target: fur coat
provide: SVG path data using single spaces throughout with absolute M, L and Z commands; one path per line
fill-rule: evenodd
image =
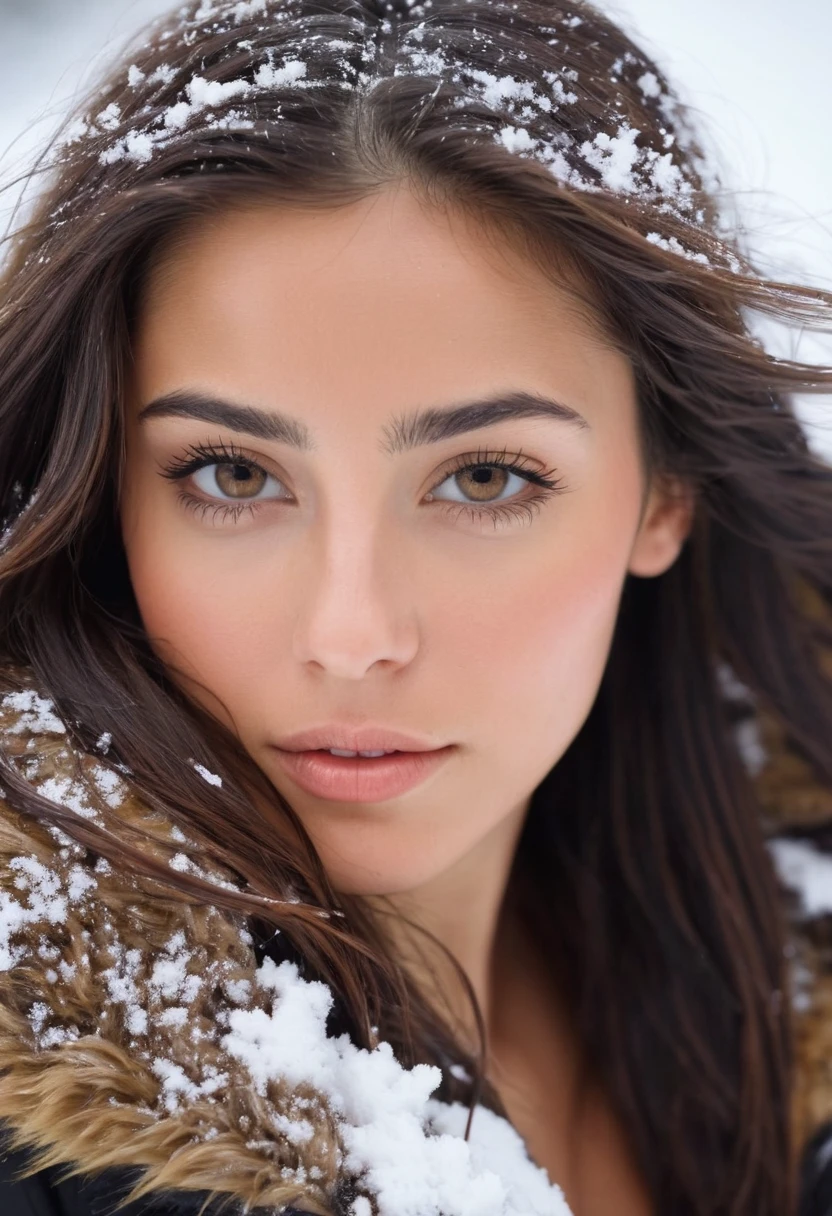
M 227 1200 L 231 1211 L 262 1209 L 360 1216 L 569 1216 L 562 1192 L 528 1157 L 522 1139 L 505 1120 L 480 1106 L 465 1140 L 467 1108 L 433 1099 L 440 1071 L 428 1065 L 402 1068 L 385 1042 L 368 1052 L 326 1029 L 332 995 L 324 984 L 304 980 L 293 962 L 256 957 L 243 917 L 152 892 L 63 834 L 16 812 L 0 797 L 0 1118 L 17 1150 L 39 1169 L 79 1171 L 134 1197 L 181 1197 L 178 1213 Z M 816 788 L 803 764 L 731 688 L 744 754 L 760 785 L 767 837 L 782 880 L 791 928 L 791 998 L 797 1014 L 798 1073 L 792 1114 L 798 1142 L 815 1146 L 806 1177 L 817 1193 L 826 1156 L 825 1125 L 832 1122 L 832 967 L 829 954 L 832 871 L 832 796 Z M 41 795 L 93 820 L 104 803 L 116 810 L 119 823 L 149 832 L 154 853 L 175 869 L 195 869 L 183 831 L 143 804 L 123 772 L 107 761 L 105 739 L 96 755 L 76 751 L 52 704 L 30 685 L 0 698 L 0 746 Z M 212 882 L 227 883 L 228 875 L 201 869 Z

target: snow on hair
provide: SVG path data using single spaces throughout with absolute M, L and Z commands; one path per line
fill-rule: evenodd
M 354 27 L 344 22 L 345 38 L 321 28 L 293 0 L 203 1 L 180 10 L 178 22 L 161 33 L 162 43 L 180 42 L 190 65 L 202 40 L 227 35 L 224 63 L 236 57 L 246 66 L 231 79 L 211 79 L 203 64 L 197 71 L 160 64 L 151 70 L 132 63 L 127 66 L 123 98 L 68 126 L 57 150 L 88 137 L 99 143 L 98 162 L 105 167 L 125 161 L 146 166 L 158 152 L 184 137 L 219 132 L 249 134 L 257 128 L 255 101 L 267 95 L 338 88 L 367 97 L 381 84 L 403 78 L 427 80 L 432 102 L 442 89 L 450 96 L 450 112 L 475 108 L 481 121 L 473 130 L 481 140 L 483 133 L 511 155 L 535 160 L 567 188 L 637 199 L 688 224 L 702 224 L 697 179 L 710 171 L 696 152 L 696 138 L 686 113 L 645 57 L 626 49 L 610 64 L 608 82 L 615 85 L 625 72 L 631 82 L 614 93 L 588 130 L 586 97 L 593 87 L 569 62 L 568 36 L 583 23 L 580 15 L 562 16 L 537 34 L 564 59 L 556 70 L 520 72 L 522 54 L 503 75 L 477 66 L 488 54 L 494 31 L 471 29 L 467 60 L 443 41 L 443 28 L 430 0 L 385 5 L 384 12 L 398 13 L 394 61 L 379 62 L 378 33 L 391 34 L 391 18 L 380 13 L 377 30 L 371 26 L 355 36 Z M 647 239 L 668 252 L 709 264 L 706 254 L 690 250 L 675 236 L 655 232 Z M 625 95 L 636 88 L 638 99 L 651 108 L 652 123 L 636 125 Z M 138 115 L 130 93 L 142 97 Z

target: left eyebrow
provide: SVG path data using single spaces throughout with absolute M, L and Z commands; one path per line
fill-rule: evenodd
M 382 428 L 381 450 L 392 455 L 425 445 L 437 443 L 460 434 L 520 418 L 545 418 L 567 423 L 582 429 L 590 429 L 587 420 L 573 408 L 543 395 L 524 391 L 513 391 L 444 408 L 430 408 L 401 415 Z M 301 420 L 282 413 L 234 403 L 197 392 L 179 391 L 162 396 L 142 408 L 139 413 L 139 421 L 162 416 L 175 416 L 196 418 L 263 439 L 284 443 L 301 450 L 309 450 L 315 447 L 309 427 Z
M 572 424 L 582 429 L 589 429 L 589 424 L 584 417 L 571 407 L 541 395 L 522 391 L 501 393 L 480 401 L 474 401 L 444 409 L 431 408 L 405 415 L 383 429 L 387 439 L 382 449 L 394 454 L 425 444 L 436 443 L 466 432 L 494 425 L 507 420 L 542 417 Z

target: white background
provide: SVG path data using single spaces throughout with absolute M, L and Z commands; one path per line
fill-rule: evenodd
M 662 66 L 702 118 L 752 249 L 772 272 L 832 289 L 832 0 L 601 0 L 599 6 L 613 15 Z M 118 50 L 149 20 L 172 7 L 169 0 L 0 0 L 0 183 L 11 183 L 49 136 L 67 110 Z M 809 336 L 771 334 L 771 347 L 809 359 L 832 362 L 832 344 Z M 815 399 L 812 437 L 818 448 L 832 457 L 832 400 Z M 0 199 L 0 229 L 16 194 L 12 185 Z

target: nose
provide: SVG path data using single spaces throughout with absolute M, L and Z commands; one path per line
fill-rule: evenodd
M 351 513 L 318 528 L 314 536 L 307 533 L 293 652 L 295 660 L 346 680 L 361 680 L 375 667 L 395 671 L 411 663 L 420 646 L 415 606 L 409 598 L 403 549 L 388 532 Z

